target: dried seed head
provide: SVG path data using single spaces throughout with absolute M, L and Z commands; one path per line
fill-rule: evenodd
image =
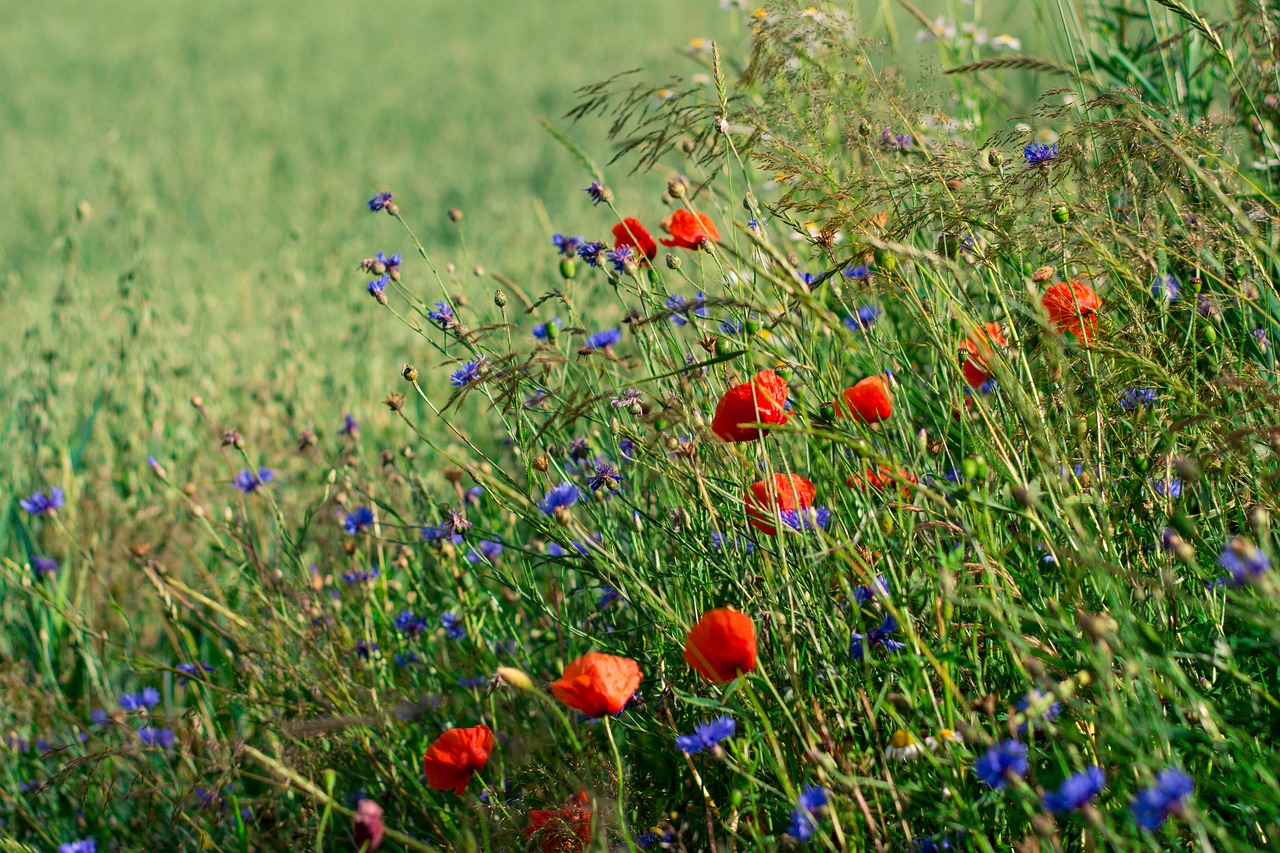
M 548 455 L 544 452 L 540 452 L 532 459 L 532 464 L 535 469 L 541 472 L 548 470 L 549 464 L 549 460 Z
M 1036 269 L 1032 274 L 1032 281 L 1036 283 L 1044 283 L 1050 281 L 1056 272 L 1055 266 L 1043 266 Z
M 383 400 L 384 404 L 393 412 L 400 412 L 403 408 L 405 401 L 405 395 L 398 393 L 390 393 Z

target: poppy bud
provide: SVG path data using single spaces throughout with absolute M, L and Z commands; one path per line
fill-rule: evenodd
M 988 153 L 987 159 L 989 164 L 993 167 L 997 168 L 1004 162 L 1004 157 L 1002 153 L 995 149 L 991 149 Z
M 1052 279 L 1056 271 L 1056 267 L 1047 265 L 1035 269 L 1031 274 L 1032 281 L 1036 283 L 1044 283 Z
M 751 672 L 757 665 L 757 638 L 755 626 L 749 616 L 731 608 L 716 608 L 703 615 L 687 635 L 684 652 L 685 661 L 701 675 L 714 683 L 723 684 L 732 681 L 740 674 Z
M 889 273 L 896 267 L 897 261 L 896 256 L 884 249 L 876 249 L 873 255 L 873 258 L 877 268 Z
M 497 676 L 503 683 L 520 690 L 533 690 L 533 683 L 529 676 L 521 670 L 515 668 L 503 666 L 499 666 L 496 671 Z
M 384 835 L 383 810 L 374 800 L 363 799 L 359 801 L 353 821 L 352 837 L 358 851 L 365 853 L 371 853 L 379 848 Z
M 760 322 L 756 320 L 750 319 L 745 322 L 745 329 L 748 334 L 753 336 L 759 334 L 762 327 Z
M 823 403 L 819 409 L 819 416 L 823 421 L 830 422 L 834 421 L 836 414 L 835 406 L 831 403 Z
M 415 366 L 407 363 L 402 366 L 402 377 L 407 381 L 412 383 L 416 381 L 418 377 L 418 372 Z
M 1054 208 L 1052 212 L 1053 221 L 1058 224 L 1065 224 L 1069 222 L 1071 218 L 1071 213 L 1069 208 L 1065 205 L 1059 205 Z
M 463 212 L 458 208 L 452 207 L 447 210 L 447 215 L 450 221 L 454 223 L 457 223 L 461 221 L 463 217 Z
M 673 199 L 680 199 L 685 196 L 687 188 L 683 182 L 676 180 L 670 180 L 667 186 L 668 195 Z
M 561 276 L 566 280 L 571 280 L 575 277 L 576 271 L 576 262 L 571 258 L 564 258 L 560 260 L 559 268 Z

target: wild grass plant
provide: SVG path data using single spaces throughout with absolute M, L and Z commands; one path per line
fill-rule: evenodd
M 1268 849 L 1280 832 L 1276 744 L 1280 637 L 1272 515 L 1277 497 L 1275 150 L 1275 8 L 1240 4 L 1222 21 L 1172 0 L 1156 7 L 1045 6 L 1071 49 L 1049 58 L 979 45 L 976 32 L 918 15 L 950 73 L 943 97 L 908 85 L 845 10 L 777 4 L 742 10 L 743 44 L 692 44 L 688 85 L 625 75 L 583 89 L 572 118 L 609 121 L 617 155 L 604 166 L 573 141 L 573 124 L 548 126 L 583 171 L 577 219 L 552 225 L 540 270 L 461 297 L 457 264 L 417 238 L 421 206 L 408 194 L 373 186 L 367 213 L 382 229 L 377 247 L 349 261 L 353 286 L 367 290 L 362 323 L 408 328 L 418 340 L 398 377 L 368 391 L 395 419 L 374 437 L 353 417 L 330 435 L 239 429 L 239 416 L 197 396 L 189 402 L 218 477 L 194 478 L 163 453 L 82 473 L 82 446 L 57 454 L 30 432 L 45 480 L 14 498 L 4 530 L 5 658 L 4 849 L 785 850 Z M 1027 116 L 1008 115 L 985 81 L 1033 69 L 1062 78 Z

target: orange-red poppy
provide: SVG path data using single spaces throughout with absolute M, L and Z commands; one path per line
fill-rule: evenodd
M 428 784 L 436 790 L 453 790 L 459 797 L 464 793 L 473 773 L 484 767 L 493 749 L 494 739 L 492 731 L 486 725 L 478 725 L 470 728 L 454 728 L 445 732 L 428 747 L 423 758 L 424 773 Z
M 702 616 L 689 632 L 685 643 L 684 656 L 687 663 L 701 675 L 713 682 L 723 684 L 753 670 L 757 663 L 757 634 L 752 619 L 742 612 L 727 607 L 713 609 Z
M 561 679 L 551 683 L 551 692 L 564 704 L 593 718 L 619 713 L 634 694 L 642 679 L 642 674 L 636 660 L 594 652 L 581 656 L 567 665 Z
M 854 473 L 847 478 L 846 483 L 847 487 L 860 489 L 867 487 L 877 492 L 881 492 L 890 487 L 896 482 L 893 469 L 886 465 L 879 465 L 876 469 L 868 468 L 864 474 Z M 900 468 L 896 472 L 898 479 L 903 480 L 910 484 L 916 484 L 916 476 Z M 902 494 L 905 498 L 910 492 L 909 486 L 904 485 L 902 489 Z
M 875 375 L 862 380 L 842 393 L 843 405 L 837 406 L 838 416 L 848 418 L 857 418 L 868 424 L 873 424 L 888 418 L 892 415 L 891 397 L 887 379 L 881 375 Z
M 757 440 L 762 434 L 762 430 L 748 424 L 786 424 L 790 414 L 785 408 L 788 392 L 787 383 L 770 368 L 756 374 L 750 382 L 735 386 L 726 391 L 717 406 L 711 428 L 716 435 L 726 442 L 741 442 Z
M 966 380 L 971 387 L 978 388 L 989 379 L 988 362 L 996 347 L 1004 348 L 1008 346 L 1008 340 L 1003 336 L 999 323 L 989 322 L 977 329 L 973 337 L 968 338 L 960 348 L 965 355 L 962 366 Z
M 539 849 L 545 853 L 578 853 L 586 848 L 591 839 L 592 814 L 585 788 L 567 802 L 565 806 L 555 810 L 530 810 L 529 815 L 529 825 L 524 829 L 527 836 L 539 835 Z
M 1057 283 L 1049 287 L 1042 296 L 1042 305 L 1050 321 L 1059 332 L 1070 332 L 1083 341 L 1087 343 L 1096 330 L 1097 314 L 1101 307 L 1100 299 L 1092 288 L 1078 281 Z
M 614 249 L 624 246 L 630 246 L 636 255 L 636 260 L 641 262 L 650 261 L 656 256 L 657 247 L 653 238 L 640 222 L 634 218 L 628 217 L 613 226 L 612 231 L 615 241 Z
M 691 212 L 682 208 L 676 210 L 671 217 L 661 223 L 662 229 L 671 235 L 671 239 L 663 238 L 659 239 L 663 246 L 696 249 L 701 248 L 706 241 L 719 241 L 719 234 L 711 218 L 704 214 Z
M 767 535 L 775 535 L 780 512 L 799 511 L 810 508 L 817 493 L 813 483 L 805 478 L 794 474 L 775 474 L 771 481 L 758 481 L 750 485 L 744 496 L 749 524 Z

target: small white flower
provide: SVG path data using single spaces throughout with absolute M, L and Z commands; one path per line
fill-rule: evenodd
M 964 742 L 963 738 L 959 733 L 947 728 L 943 728 L 939 732 L 936 738 L 931 736 L 926 738 L 926 744 L 930 750 L 937 751 L 940 745 L 963 744 Z
M 999 50 L 1020 51 L 1022 46 L 1020 40 L 1008 34 L 1000 34 L 990 40 L 989 45 L 993 50 Z
M 914 761 L 922 753 L 921 744 L 908 732 L 900 728 L 892 736 L 889 744 L 884 751 L 885 757 L 896 761 Z

